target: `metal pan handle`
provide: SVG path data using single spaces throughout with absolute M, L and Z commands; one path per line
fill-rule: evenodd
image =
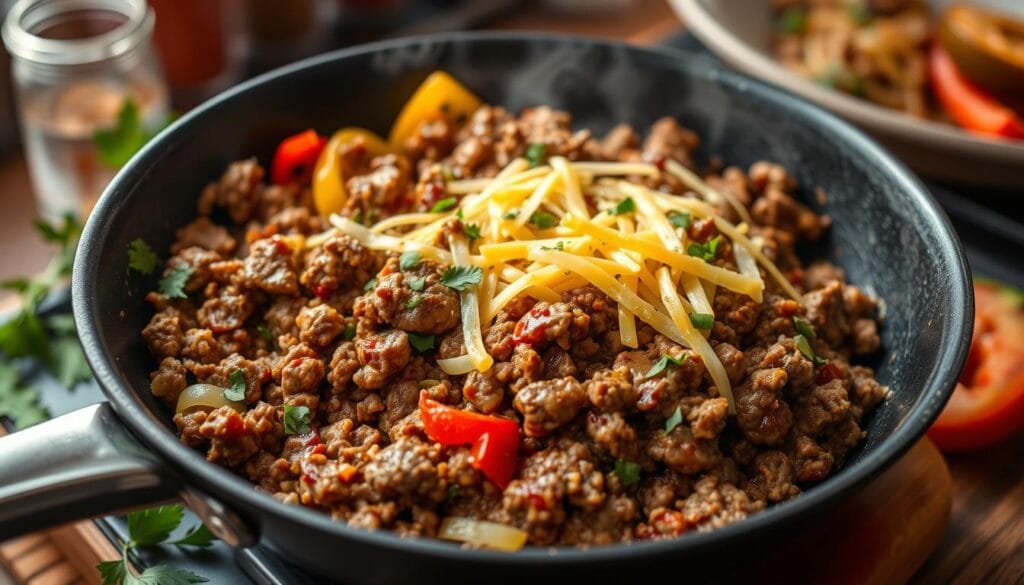
M 109 404 L 102 403 L 83 408 L 0 438 L 0 542 L 5 539 L 70 521 L 175 499 L 183 488 L 161 461 L 137 442 L 121 424 Z

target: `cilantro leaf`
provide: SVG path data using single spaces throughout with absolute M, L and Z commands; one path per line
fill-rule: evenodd
M 18 428 L 25 428 L 49 418 L 49 413 L 39 402 L 39 396 L 38 391 L 31 387 L 21 385 L 19 381 L 20 374 L 16 366 L 8 362 L 0 362 L 0 417 L 6 417 L 15 422 Z
M 463 231 L 469 242 L 471 242 L 481 237 L 481 233 L 479 225 L 475 223 L 468 223 L 463 225 Z
M 446 269 L 441 278 L 441 283 L 446 286 L 457 291 L 463 291 L 470 286 L 475 285 L 480 283 L 482 279 L 482 269 L 476 266 L 468 267 L 461 266 L 457 267 L 453 266 Z
M 420 263 L 420 254 L 418 250 L 407 250 L 402 253 L 399 258 L 399 265 L 401 270 L 406 271 L 414 268 Z
M 230 401 L 239 402 L 244 400 L 247 387 L 244 372 L 237 367 L 229 376 L 231 387 L 224 390 L 223 396 Z
M 137 576 L 134 576 L 128 573 L 124 581 L 124 585 L 187 585 L 208 582 L 208 579 L 195 574 L 187 570 L 172 567 L 164 565 L 156 565 L 158 566 L 149 567 Z
M 414 309 L 418 307 L 422 303 L 424 299 L 422 295 L 414 295 L 406 302 L 405 307 L 407 309 Z
M 217 538 L 204 524 L 200 523 L 195 525 L 182 537 L 169 543 L 178 546 L 194 546 L 203 548 L 210 547 Z
M 799 334 L 794 337 L 795 344 L 798 350 L 808 359 L 812 361 L 815 367 L 820 367 L 829 361 L 825 359 L 817 356 L 807 338 L 803 334 Z
M 701 313 L 690 313 L 689 317 L 692 325 L 698 329 L 707 330 L 713 328 L 714 319 L 713 315 Z
M 355 323 L 348 323 L 345 328 L 342 334 L 344 340 L 351 340 L 356 337 L 357 329 Z
M 167 540 L 173 530 L 181 523 L 184 513 L 184 507 L 179 504 L 171 504 L 128 513 L 126 518 L 131 546 L 149 546 L 159 544 Z
M 407 283 L 410 289 L 418 292 L 423 290 L 425 286 L 425 277 L 418 277 L 420 278 L 411 279 L 407 281 Z
M 689 213 L 676 211 L 671 211 L 668 215 L 668 221 L 675 227 L 685 229 L 689 227 L 691 221 L 691 217 Z
M 520 212 L 517 208 L 509 211 L 502 215 L 502 218 L 506 220 L 514 220 L 519 216 Z
M 795 315 L 793 319 L 794 326 L 797 332 L 805 337 L 809 340 L 814 340 L 816 337 L 813 327 L 809 322 Z
M 378 280 L 375 276 L 365 283 L 365 284 L 363 288 L 364 291 L 369 291 L 373 289 L 376 285 L 378 281 Z
M 278 350 L 276 337 L 267 324 L 259 324 L 256 328 L 259 335 L 270 345 L 273 350 Z
M 609 213 L 615 215 L 622 215 L 636 211 L 636 205 L 634 201 L 631 197 L 627 197 L 620 201 L 615 207 L 608 210 Z
M 410 344 L 417 352 L 423 352 L 433 348 L 435 344 L 435 335 L 423 335 L 409 332 L 411 333 L 407 333 Z
M 456 205 L 457 201 L 456 197 L 448 197 L 438 201 L 431 207 L 430 212 L 435 213 L 439 213 L 444 212 L 452 208 Z
M 641 466 L 637 463 L 626 461 L 622 459 L 618 459 L 615 464 L 613 472 L 620 480 L 625 487 L 640 482 Z
M 546 144 L 540 142 L 530 144 L 526 151 L 525 156 L 531 167 L 537 167 L 546 161 L 547 149 Z
M 78 338 L 73 331 L 71 333 L 61 334 L 50 340 L 47 353 L 44 362 L 48 369 L 64 387 L 71 388 L 79 382 L 90 380 L 92 374 L 81 348 Z
M 667 369 L 670 364 L 677 366 L 681 365 L 686 361 L 687 357 L 685 354 L 678 358 L 673 357 L 667 354 L 662 354 L 660 358 L 656 361 L 644 376 L 645 379 L 651 378 L 660 374 Z
M 716 236 L 704 244 L 694 243 L 690 243 L 687 249 L 688 255 L 700 258 L 707 262 L 713 261 L 717 255 L 717 250 L 721 240 L 721 236 Z
M 99 159 L 102 164 L 115 168 L 122 166 L 156 134 L 174 120 L 174 116 L 170 116 L 157 128 L 153 130 L 145 128 L 141 120 L 139 109 L 133 100 L 125 99 L 114 126 L 109 128 L 100 129 L 94 132 L 93 141 Z
M 670 416 L 666 419 L 664 428 L 666 433 L 670 432 L 676 427 L 681 424 L 682 420 L 681 408 L 677 406 Z
M 542 211 L 538 211 L 533 213 L 530 218 L 529 222 L 541 229 L 546 229 L 552 227 L 557 224 L 557 218 L 550 213 Z
M 309 408 L 306 406 L 295 406 L 286 404 L 284 407 L 284 425 L 286 434 L 292 435 L 308 433 L 310 431 Z
M 168 298 L 188 298 L 184 291 L 184 287 L 195 270 L 190 266 L 182 266 L 171 270 L 165 274 L 158 284 L 160 292 Z
M 145 241 L 138 237 L 130 243 L 128 251 L 129 263 L 129 268 L 143 274 L 151 274 L 154 270 L 158 261 L 158 257 Z

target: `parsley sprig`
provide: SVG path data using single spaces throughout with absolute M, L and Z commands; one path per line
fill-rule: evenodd
M 286 404 L 284 407 L 284 426 L 286 434 L 292 435 L 310 433 L 310 409 L 306 406 L 297 406 Z
M 707 262 L 711 262 L 716 258 L 718 247 L 721 241 L 721 236 L 716 236 L 704 244 L 696 243 L 690 243 L 687 249 L 688 255 L 700 258 Z
M 93 142 L 100 162 L 110 167 L 117 168 L 122 166 L 151 139 L 175 119 L 174 114 L 170 115 L 155 128 L 151 129 L 144 127 L 138 107 L 132 99 L 125 99 L 114 127 L 97 130 L 93 136 Z
M 668 368 L 670 364 L 678 367 L 685 363 L 688 356 L 684 354 L 679 357 L 674 357 L 667 354 L 662 354 L 661 356 L 644 375 L 644 379 L 648 379 L 660 374 Z
M 613 473 L 618 476 L 624 486 L 628 486 L 636 483 L 640 481 L 641 471 L 641 467 L 639 464 L 621 459 L 618 459 L 615 463 Z
M 482 268 L 475 266 L 468 267 L 464 266 L 453 266 L 446 269 L 443 274 L 441 280 L 442 284 L 452 289 L 460 292 L 465 290 L 471 286 L 479 284 L 482 279 Z
M 102 578 L 102 585 L 184 585 L 207 582 L 207 579 L 186 570 L 163 565 L 152 566 L 136 574 L 128 563 L 133 551 L 140 547 L 149 547 L 163 544 L 183 547 L 187 546 L 203 548 L 210 547 L 217 538 L 203 525 L 198 524 L 191 527 L 184 536 L 169 541 L 172 532 L 180 526 L 184 516 L 184 508 L 179 503 L 130 513 L 126 517 L 129 536 L 129 541 L 121 543 L 122 559 L 100 562 L 96 567 Z

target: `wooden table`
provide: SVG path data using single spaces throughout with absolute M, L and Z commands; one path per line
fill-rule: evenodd
M 937 584 L 1024 583 L 1024 435 L 999 447 L 969 455 L 946 457 L 953 480 L 953 502 L 951 518 L 939 546 L 910 582 L 916 584 Z M 664 0 L 637 0 L 628 12 L 611 16 L 571 17 L 539 7 L 529 8 L 494 25 L 495 29 L 546 30 L 628 40 L 637 43 L 655 43 L 679 31 L 682 25 Z M 34 235 L 29 223 L 35 214 L 24 161 L 20 156 L 0 161 L 0 195 L 4 210 L 0 217 L 0 249 L 4 252 L 0 265 L 0 280 L 42 268 L 51 252 Z M 11 305 L 12 298 L 0 299 L 0 310 Z

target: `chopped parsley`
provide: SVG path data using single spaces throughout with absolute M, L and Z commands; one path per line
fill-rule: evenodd
M 669 221 L 673 226 L 678 228 L 687 229 L 691 222 L 691 217 L 689 213 L 676 211 L 671 211 L 667 216 Z
M 622 200 L 613 208 L 608 209 L 608 213 L 615 215 L 623 215 L 629 213 L 635 212 L 636 208 L 635 202 L 631 197 L 627 197 Z
M 542 211 L 538 211 L 533 213 L 530 218 L 529 222 L 541 229 L 546 229 L 552 227 L 557 224 L 557 219 L 553 214 Z
M 701 313 L 692 313 L 689 315 L 692 325 L 698 329 L 706 330 L 712 328 L 714 320 L 713 315 Z
M 375 277 L 367 281 L 363 288 L 364 291 L 370 291 L 376 286 L 378 279 Z
M 819 367 L 827 363 L 827 360 L 816 355 L 808 340 L 808 338 L 801 334 L 797 334 L 794 339 L 796 347 L 805 357 L 813 362 L 815 367 Z
M 785 9 L 781 14 L 778 21 L 778 25 L 781 31 L 786 34 L 798 34 L 805 30 L 807 23 L 807 15 L 805 10 L 798 6 L 792 6 Z
M 514 209 L 505 213 L 502 218 L 506 220 L 514 220 L 519 216 L 520 212 L 518 209 Z
M 435 335 L 425 335 L 409 332 L 407 334 L 410 344 L 416 351 L 421 353 L 435 347 Z
M 194 271 L 193 267 L 188 266 L 182 266 L 171 270 L 165 274 L 158 284 L 160 293 L 169 298 L 188 298 L 183 289 Z
M 450 209 L 456 205 L 457 201 L 455 197 L 448 197 L 438 201 L 431 207 L 430 212 L 434 213 L 438 213 L 446 211 Z
M 666 419 L 664 428 L 666 433 L 670 432 L 676 427 L 681 424 L 682 420 L 681 408 L 677 406 L 671 415 Z
M 531 167 L 537 167 L 546 161 L 547 147 L 544 143 L 539 142 L 537 143 L 532 143 L 527 149 L 525 155 Z
M 347 340 L 351 340 L 356 337 L 357 329 L 355 323 L 348 323 L 345 328 L 342 334 L 343 339 Z
M 481 234 L 479 225 L 475 223 L 464 223 L 463 226 L 463 231 L 469 242 L 471 242 L 481 237 Z
M 641 467 L 639 464 L 620 459 L 616 461 L 613 472 L 620 480 L 625 487 L 636 483 L 640 481 Z
M 418 307 L 422 303 L 424 299 L 422 295 L 414 295 L 406 302 L 405 307 L 407 309 L 414 309 Z
M 441 283 L 446 286 L 457 291 L 464 291 L 470 286 L 475 285 L 480 283 L 482 279 L 482 268 L 475 266 L 468 267 L 462 266 L 455 266 L 447 268 L 441 277 Z
M 564 251 L 564 241 L 557 241 L 554 246 L 541 246 L 540 250 L 551 250 Z
M 309 433 L 310 429 L 309 408 L 306 406 L 295 406 L 287 404 L 284 407 L 284 426 L 286 434 L 292 435 Z
M 717 255 L 717 250 L 721 240 L 721 235 L 714 237 L 706 243 L 702 244 L 694 242 L 689 244 L 687 251 L 688 255 L 700 258 L 707 262 L 713 261 Z
M 797 316 L 793 316 L 793 320 L 794 326 L 797 332 L 809 340 L 814 340 L 816 337 L 813 327 L 808 321 Z
M 205 578 L 186 570 L 164 565 L 150 566 L 137 575 L 128 566 L 131 551 L 139 547 L 147 547 L 165 544 L 181 547 L 190 546 L 202 548 L 210 547 L 217 538 L 204 525 L 198 524 L 193 526 L 180 538 L 169 541 L 171 533 L 179 527 L 184 517 L 184 508 L 180 503 L 127 513 L 128 540 L 120 545 L 121 558 L 117 560 L 103 561 L 95 565 L 101 577 L 101 585 L 150 585 L 154 584 L 183 585 L 208 582 Z
M 420 263 L 420 254 L 418 250 L 407 250 L 402 253 L 399 258 L 399 265 L 401 270 L 406 271 L 414 268 Z
M 660 358 L 652 366 L 644 376 L 645 379 L 651 378 L 660 374 L 667 369 L 670 364 L 677 366 L 681 366 L 686 361 L 687 357 L 685 354 L 677 358 L 670 356 L 667 354 L 662 354 Z
M 425 286 L 425 277 L 418 277 L 420 278 L 408 279 L 407 282 L 408 286 L 411 290 L 419 292 L 423 290 Z
M 143 239 L 138 238 L 129 243 L 128 254 L 128 264 L 129 268 L 137 272 L 148 275 L 152 273 L 156 267 L 158 261 L 158 257 L 155 253 Z
M 223 391 L 223 396 L 231 401 L 238 402 L 245 400 L 246 385 L 246 381 L 244 376 L 244 372 L 240 369 L 236 369 L 230 373 L 229 379 L 231 386 Z

